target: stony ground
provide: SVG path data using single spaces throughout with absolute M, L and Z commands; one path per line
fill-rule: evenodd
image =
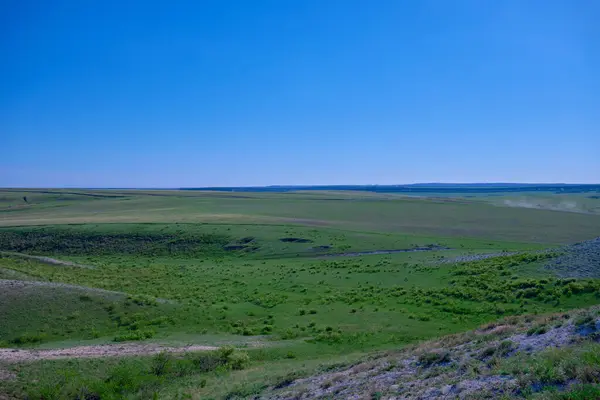
M 297 379 L 284 379 L 263 395 L 263 399 L 305 399 L 324 398 L 357 399 L 424 399 L 428 400 L 513 397 L 523 389 L 519 381 L 520 377 L 501 373 L 495 368 L 500 360 L 506 360 L 519 355 L 534 355 L 553 347 L 560 348 L 587 341 L 600 331 L 600 320 L 596 309 L 593 319 L 581 327 L 576 321 L 582 317 L 575 315 L 555 315 L 548 317 L 539 317 L 528 322 L 518 318 L 510 318 L 504 321 L 488 325 L 477 331 L 447 337 L 410 348 L 399 353 L 386 355 L 374 360 L 360 363 L 349 368 L 312 377 Z M 570 386 L 579 382 L 571 381 Z
M 552 260 L 545 268 L 555 271 L 560 277 L 585 278 L 600 278 L 600 236 L 598 238 L 578 243 L 568 246 L 563 249 L 563 255 Z

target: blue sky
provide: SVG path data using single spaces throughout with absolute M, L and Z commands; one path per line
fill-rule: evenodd
M 0 2 L 0 186 L 73 187 L 167 187 L 293 184 L 387 184 L 421 182 L 600 182 L 600 3 L 594 0 L 418 1 L 375 0 L 165 1 L 7 1 Z

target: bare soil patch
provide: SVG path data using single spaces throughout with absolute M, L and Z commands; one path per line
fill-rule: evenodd
M 81 346 L 63 349 L 42 350 L 32 349 L 12 349 L 8 348 L 0 349 L 0 360 L 9 363 L 27 362 L 31 361 L 68 358 L 83 358 L 116 357 L 157 354 L 161 352 L 178 353 L 218 350 L 218 347 L 211 346 L 193 345 L 182 347 L 175 347 L 163 346 L 156 344 L 117 344 L 114 345 Z

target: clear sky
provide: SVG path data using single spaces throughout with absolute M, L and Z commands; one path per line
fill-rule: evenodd
M 0 186 L 73 187 L 159 187 L 294 184 L 388 184 L 420 182 L 559 182 L 600 183 L 600 2 L 593 0 L 405 0 L 269 0 L 161 1 L 3 0 L 0 9 Z

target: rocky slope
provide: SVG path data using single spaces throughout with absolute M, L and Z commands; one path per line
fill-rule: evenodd
M 574 390 L 594 392 L 596 386 L 600 381 L 600 328 L 599 308 L 593 308 L 566 314 L 532 317 L 511 317 L 499 322 L 487 325 L 476 331 L 446 337 L 411 347 L 399 352 L 384 355 L 348 368 L 307 378 L 295 379 L 291 377 L 283 379 L 263 394 L 262 398 L 275 399 L 304 399 L 323 398 L 356 399 L 427 399 L 512 398 L 532 395 L 545 398 Z M 598 398 L 585 396 L 579 398 Z

